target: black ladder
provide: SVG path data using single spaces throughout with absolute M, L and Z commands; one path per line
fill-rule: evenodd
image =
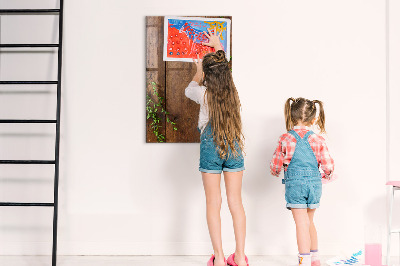
M 0 81 L 0 85 L 3 84 L 53 84 L 57 86 L 57 97 L 56 120 L 24 119 L 0 119 L 0 123 L 24 123 L 28 124 L 35 123 L 53 123 L 56 125 L 55 148 L 54 153 L 55 155 L 54 160 L 0 160 L 0 164 L 54 164 L 54 195 L 53 202 L 38 202 L 34 203 L 18 202 L 0 202 L 0 206 L 12 206 L 35 207 L 53 207 L 53 228 L 52 251 L 52 266 L 56 266 L 57 256 L 57 230 L 58 208 L 58 196 L 59 174 L 60 121 L 61 97 L 61 81 L 62 59 L 63 5 L 63 0 L 60 1 L 59 9 L 0 9 L 0 15 L 11 15 L 15 14 L 22 15 L 35 15 L 54 14 L 59 16 L 59 23 L 58 27 L 59 33 L 59 39 L 57 44 L 0 44 L 0 48 L 24 48 L 28 47 L 33 48 L 40 48 L 49 47 L 58 48 L 58 63 L 57 80 L 53 81 Z

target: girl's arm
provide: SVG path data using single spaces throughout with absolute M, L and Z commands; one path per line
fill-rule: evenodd
M 278 177 L 282 169 L 283 164 L 286 152 L 286 148 L 285 147 L 282 143 L 282 138 L 281 136 L 278 142 L 278 146 L 275 151 L 273 155 L 273 157 L 270 164 L 270 170 L 271 174 Z
M 222 50 L 222 47 L 219 40 L 222 30 L 217 36 L 216 31 L 216 30 L 213 32 L 212 33 L 210 29 L 207 29 L 209 33 L 208 35 L 205 31 L 204 34 L 209 38 L 209 42 L 207 43 L 201 43 L 204 45 L 212 47 L 217 51 L 220 50 Z M 202 61 L 199 57 L 199 55 L 197 55 L 197 62 L 195 59 L 193 60 L 196 66 L 196 73 L 192 80 L 200 84 L 201 81 L 203 77 L 202 62 Z
M 205 90 L 205 86 L 200 86 L 200 84 L 203 74 L 202 67 L 202 63 L 198 56 L 197 62 L 195 59 L 193 60 L 196 66 L 197 71 L 191 82 L 190 82 L 188 86 L 185 90 L 185 96 L 194 101 L 198 104 L 204 99 Z
M 195 59 L 193 60 L 196 66 L 196 73 L 193 78 L 192 81 L 185 90 L 185 95 L 192 100 L 199 104 L 200 104 L 200 101 L 204 98 L 205 88 L 202 86 L 200 86 L 201 81 L 203 77 L 202 62 L 202 61 L 199 57 L 199 55 L 197 55 L 197 62 Z M 212 47 L 217 51 L 219 50 L 223 50 L 219 40 L 220 40 L 220 36 L 222 32 L 222 30 L 217 36 L 217 33 L 215 29 L 212 33 L 210 29 L 207 29 L 209 33 L 204 32 L 207 37 L 209 38 L 209 42 L 207 43 L 201 43 L 204 45 Z
M 197 62 L 195 59 L 193 60 L 196 66 L 196 73 L 192 80 L 193 81 L 197 82 L 199 85 L 203 77 L 202 62 L 202 61 L 199 57 L 199 55 L 197 55 Z
M 327 145 L 326 145 L 325 141 L 321 136 L 322 142 L 320 146 L 320 156 L 321 154 L 320 163 L 321 169 L 322 169 L 324 174 L 322 177 L 322 178 L 329 179 L 332 177 L 334 169 L 334 161 L 330 155 L 328 149 Z

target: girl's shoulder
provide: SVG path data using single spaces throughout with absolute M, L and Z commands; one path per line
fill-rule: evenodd
M 292 141 L 296 141 L 295 137 L 291 134 L 288 132 L 287 132 L 283 134 L 279 137 L 279 142 L 285 142 Z
M 311 134 L 309 138 L 309 141 L 321 143 L 324 143 L 325 142 L 325 138 L 321 135 L 314 132 L 314 134 Z
M 200 85 L 199 83 L 195 81 L 191 81 L 188 85 L 188 88 L 193 88 L 200 89 L 205 91 L 206 89 L 207 88 L 203 85 Z
M 279 137 L 279 142 L 283 143 L 286 142 L 296 142 L 296 138 L 291 133 L 287 132 L 283 134 Z M 314 132 L 309 136 L 308 140 L 312 142 L 324 143 L 325 141 L 324 137 Z
M 194 101 L 198 104 L 202 104 L 206 101 L 204 101 L 206 89 L 206 87 L 201 85 L 195 81 L 191 81 L 185 90 L 185 96 Z

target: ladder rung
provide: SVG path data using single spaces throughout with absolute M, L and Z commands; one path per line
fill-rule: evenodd
M 392 233 L 400 233 L 400 229 L 395 229 L 390 232 Z
M 45 120 L 27 119 L 0 119 L 0 123 L 55 123 L 58 121 L 56 120 Z
M 0 164 L 55 164 L 55 160 L 0 160 Z
M 27 203 L 11 202 L 0 202 L 0 206 L 32 206 L 49 207 L 53 207 L 54 205 L 54 203 Z
M 0 48 L 20 48 L 27 47 L 36 48 L 53 47 L 59 47 L 59 45 L 57 44 L 0 44 Z
M 0 81 L 0 84 L 56 84 L 59 82 L 57 81 Z
M 44 13 L 59 13 L 60 11 L 60 9 L 0 9 L 0 14 L 16 14 L 23 13 L 27 14 Z

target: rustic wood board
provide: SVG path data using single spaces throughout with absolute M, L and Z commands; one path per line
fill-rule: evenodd
M 163 60 L 163 49 L 162 45 L 163 41 L 163 23 L 164 17 L 158 16 L 147 16 L 146 19 L 146 95 L 150 95 L 153 100 L 157 102 L 157 101 L 153 95 L 153 89 L 151 83 L 154 82 L 158 85 L 158 91 L 161 97 L 165 97 L 165 75 L 166 73 L 165 68 L 166 64 Z M 150 125 L 151 120 L 146 120 L 146 142 L 150 142 L 152 143 L 157 142 L 157 138 L 156 138 Z M 165 135 L 165 116 L 161 116 L 161 124 L 160 133 Z
M 166 136 L 166 142 L 171 143 L 195 143 L 200 141 L 199 133 L 197 129 L 197 125 L 199 112 L 199 105 L 184 96 L 184 90 L 192 79 L 196 71 L 194 64 L 185 62 L 165 62 L 162 60 L 164 16 L 152 16 L 146 18 L 146 45 L 147 49 L 146 56 L 146 85 L 153 81 L 160 85 L 160 95 L 165 95 L 165 104 L 166 110 L 170 113 L 170 117 L 176 124 L 178 130 L 174 131 L 171 125 L 165 123 L 165 117 L 163 117 L 162 128 L 160 132 Z M 146 142 L 152 143 L 157 141 L 150 126 L 151 121 L 147 120 Z M 231 40 L 230 49 L 232 56 L 232 22 L 230 36 Z M 232 20 L 232 16 L 217 16 L 223 18 L 227 18 Z M 151 86 L 147 86 L 147 93 L 151 92 Z

